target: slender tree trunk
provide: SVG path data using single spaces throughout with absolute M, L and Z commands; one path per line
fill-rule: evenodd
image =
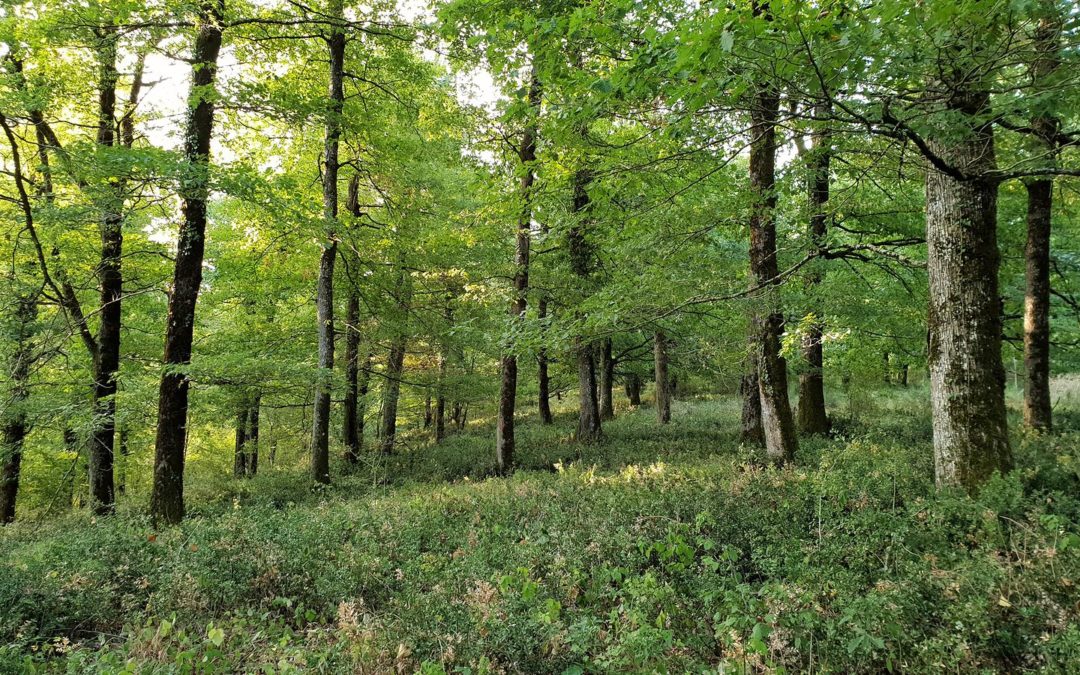
M 577 338 L 575 348 L 578 372 L 579 390 L 579 418 L 576 439 L 581 442 L 597 442 L 601 437 L 599 408 L 596 394 L 597 390 L 596 369 L 592 345 L 586 344 L 582 338 Z
M 989 105 L 989 95 L 979 84 L 956 81 L 942 83 L 953 91 L 948 104 L 956 115 L 968 121 L 970 134 L 945 140 L 929 139 L 930 148 L 941 160 L 964 174 L 963 179 L 930 167 L 926 179 L 926 209 L 930 303 L 929 312 L 930 342 L 929 357 L 936 474 L 938 487 L 958 486 L 972 492 L 996 471 L 1006 472 L 1013 466 L 1007 431 L 1004 395 L 1005 373 L 1001 358 L 1001 301 L 998 289 L 999 255 L 996 234 L 997 182 L 983 176 L 996 168 L 992 125 L 979 121 Z
M 596 442 L 603 436 L 597 394 L 597 384 L 594 349 L 594 345 L 580 336 L 575 339 L 574 353 L 577 363 L 579 398 L 579 415 L 576 440 L 583 442 Z M 572 270 L 584 285 L 589 278 L 592 266 L 592 253 L 585 234 L 585 228 L 591 203 L 587 188 L 592 179 L 592 172 L 582 167 L 573 176 L 573 211 L 577 220 L 567 235 L 568 251 Z
M 380 451 L 385 454 L 393 453 L 396 437 L 396 430 L 397 412 L 400 394 L 400 383 L 403 373 L 403 366 L 407 343 L 407 336 L 402 333 L 395 337 L 390 349 L 388 356 L 382 402 L 380 440 Z
M 511 321 L 523 321 L 526 310 L 530 253 L 531 201 L 535 175 L 534 166 L 536 159 L 536 117 L 539 113 L 540 101 L 540 85 L 535 75 L 531 77 L 528 100 L 534 118 L 525 127 L 519 151 L 519 160 L 522 171 L 519 192 L 521 207 L 516 228 L 515 247 L 515 268 L 513 280 L 513 297 L 510 308 Z M 515 440 L 514 416 L 516 410 L 517 360 L 514 350 L 515 345 L 507 345 L 501 361 L 499 402 L 496 427 L 496 469 L 500 474 L 505 475 L 512 472 L 514 467 Z
M 334 320 L 333 287 L 334 270 L 337 252 L 336 227 L 338 206 L 339 146 L 344 95 L 343 85 L 344 71 L 345 35 L 341 24 L 343 9 L 341 0 L 334 0 L 331 4 L 333 27 L 327 40 L 329 51 L 329 89 L 323 165 L 323 214 L 328 230 L 328 236 L 321 252 L 317 294 L 319 374 L 313 411 L 311 474 L 316 483 L 330 483 L 329 462 L 329 423 L 331 400 L 332 376 L 334 364 Z
M 202 266 L 205 241 L 210 142 L 213 126 L 214 98 L 208 94 L 214 83 L 222 37 L 223 0 L 202 0 L 192 62 L 192 79 L 184 141 L 185 178 L 181 183 L 180 193 L 183 200 L 183 215 L 176 258 L 172 293 L 169 302 L 164 354 L 165 367 L 160 386 L 151 513 L 156 522 L 177 523 L 184 517 L 183 476 L 187 423 L 189 380 L 181 370 L 190 363 L 196 303 L 202 278 Z
M 756 363 L 757 359 L 751 355 L 747 360 L 746 368 L 740 381 L 739 392 L 742 402 L 740 443 L 758 447 L 765 447 L 765 440 L 762 420 L 761 399 L 759 389 Z
M 788 396 L 786 363 L 781 354 L 781 338 L 783 331 L 783 320 L 778 289 L 778 270 L 776 239 L 775 212 L 777 198 L 775 190 L 776 126 L 778 114 L 779 97 L 775 89 L 764 83 L 755 92 L 751 113 L 753 127 L 749 159 L 751 192 L 754 200 L 750 223 L 750 265 L 755 284 L 766 287 L 761 296 L 762 306 L 755 317 L 756 331 L 755 353 L 757 358 L 762 427 L 764 431 L 766 453 L 772 462 L 780 464 L 793 459 L 797 448 L 795 428 Z
M 439 360 L 438 387 L 436 400 L 434 417 L 435 431 L 435 440 L 437 444 L 445 438 L 446 432 L 445 425 L 446 419 L 446 399 L 445 392 L 448 362 L 447 350 L 444 348 L 443 352 L 440 356 Z
M 1047 178 L 1028 182 L 1027 238 L 1025 251 L 1026 269 L 1026 282 L 1024 328 L 1024 353 L 1025 375 L 1023 419 L 1028 427 L 1043 431 L 1052 430 L 1052 412 L 1049 382 L 1050 366 L 1050 281 L 1049 277 L 1052 194 L 1053 182 Z
M 247 442 L 248 424 L 250 412 L 250 405 L 246 398 L 240 404 L 235 427 L 234 462 L 233 472 L 234 478 L 242 478 L 246 476 L 247 472 L 247 461 L 246 448 Z
M 612 338 L 607 338 L 602 341 L 601 346 L 599 395 L 600 415 L 601 420 L 609 420 L 614 418 L 613 387 L 614 389 L 615 362 L 612 352 Z
M 91 508 L 98 514 L 108 514 L 114 511 L 114 463 L 116 374 L 119 369 L 121 317 L 122 277 L 121 262 L 122 258 L 123 186 L 118 186 L 105 199 L 100 229 L 101 241 L 101 258 L 98 268 L 100 295 L 100 323 L 96 349 L 92 355 L 94 368 L 94 423 L 90 441 L 89 474 Z M 98 51 L 99 67 L 99 112 L 97 144 L 105 148 L 114 147 L 116 140 L 116 87 L 118 76 L 116 65 L 118 33 L 110 26 L 101 36 L 101 45 Z
M 343 408 L 343 438 L 345 449 L 345 461 L 348 466 L 353 466 L 359 461 L 360 451 L 358 412 L 359 372 L 359 349 L 360 345 L 359 324 L 359 298 L 355 291 L 351 291 L 349 296 L 346 317 L 346 343 L 345 352 L 346 374 L 346 390 Z
M 661 424 L 669 424 L 671 417 L 671 382 L 669 374 L 669 359 L 667 349 L 667 339 L 663 331 L 657 330 L 654 335 L 654 364 L 655 394 L 657 421 Z
M 425 396 L 425 401 L 423 421 L 423 427 L 425 430 L 431 428 L 434 420 L 433 402 L 430 387 L 429 387 Z
M 909 383 L 909 364 L 905 363 L 901 365 L 900 382 L 903 387 L 907 387 Z
M 541 423 L 546 425 L 553 423 L 553 416 L 550 404 L 550 393 L 549 360 L 546 347 L 540 347 L 538 354 L 538 410 Z M 541 296 L 538 305 L 538 317 L 542 323 L 547 317 L 547 300 L 545 296 Z
M 16 510 L 16 503 L 20 480 L 23 445 L 29 430 L 28 416 L 23 408 L 29 396 L 29 384 L 30 368 L 34 359 L 32 337 L 37 316 L 37 293 L 16 298 L 16 322 L 15 349 L 10 359 L 8 373 L 12 385 L 6 401 L 0 450 L 0 526 L 14 521 Z
M 797 415 L 797 425 L 800 432 L 807 435 L 823 435 L 829 431 L 830 425 L 825 406 L 823 367 L 823 325 L 821 307 L 813 307 L 814 319 L 802 341 L 802 352 L 808 366 L 808 370 L 800 375 Z M 821 121 L 812 133 L 812 147 L 808 162 L 809 175 L 808 196 L 810 211 L 809 234 L 815 251 L 819 252 L 824 248 L 827 231 L 827 205 L 830 194 L 831 137 Z M 807 279 L 811 297 L 824 278 L 824 272 L 816 269 Z M 828 104 L 820 104 L 816 110 L 817 116 L 824 118 L 831 112 Z
M 1052 430 L 1052 407 L 1050 391 L 1050 248 L 1053 195 L 1053 181 L 1049 178 L 1038 178 L 1027 183 L 1028 202 L 1027 217 L 1025 314 L 1024 319 L 1024 360 L 1025 364 L 1024 421 L 1029 428 L 1044 431 Z M 1041 5 L 1050 12 L 1039 22 L 1034 38 L 1034 45 L 1037 55 L 1030 68 L 1032 78 L 1038 88 L 1042 88 L 1046 81 L 1060 67 L 1060 41 L 1061 19 L 1053 2 Z M 1044 149 L 1053 161 L 1058 153 L 1056 137 L 1059 129 L 1059 121 L 1051 116 L 1037 116 L 1031 121 Z
M 639 407 L 641 404 L 641 392 L 642 386 L 640 376 L 635 373 L 627 374 L 624 386 L 626 395 L 629 403 L 632 407 Z
M 369 389 L 372 366 L 374 358 L 374 352 L 369 351 L 359 372 L 358 385 L 358 396 L 356 420 L 357 434 L 358 452 L 362 452 L 364 444 L 365 422 L 367 407 L 367 400 Z
M 127 477 L 129 469 L 129 459 L 130 453 L 128 440 L 129 432 L 127 426 L 121 426 L 118 431 L 118 436 L 119 452 L 121 459 L 120 467 L 118 474 L 117 493 L 121 496 L 126 493 Z

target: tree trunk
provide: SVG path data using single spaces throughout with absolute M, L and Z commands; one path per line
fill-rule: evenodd
M 761 297 L 762 304 L 755 319 L 756 331 L 755 354 L 757 358 L 761 414 L 767 455 L 772 462 L 781 464 L 793 459 L 797 448 L 795 428 L 788 396 L 786 363 L 781 354 L 781 338 L 783 331 L 783 315 L 780 307 L 775 217 L 777 199 L 775 188 L 776 128 L 779 102 L 779 95 L 770 85 L 761 84 L 755 93 L 751 113 L 753 125 L 749 160 L 751 193 L 754 201 L 750 221 L 750 267 L 756 285 L 764 287 Z
M 903 387 L 907 387 L 909 383 L 909 364 L 906 363 L 901 365 L 900 383 Z
M 1050 374 L 1050 249 L 1053 189 L 1053 181 L 1049 178 L 1038 178 L 1027 183 L 1028 202 L 1027 217 L 1027 236 L 1025 252 L 1026 276 L 1024 335 L 1025 384 L 1024 389 L 1024 422 L 1030 428 L 1045 432 L 1052 430 L 1052 407 L 1049 382 Z M 1030 67 L 1032 79 L 1039 89 L 1060 65 L 1060 41 L 1061 19 L 1052 3 L 1044 5 L 1052 12 L 1040 20 L 1034 36 L 1034 45 L 1038 55 Z M 1058 120 L 1051 116 L 1036 116 L 1031 123 L 1050 158 L 1055 160 L 1058 152 L 1056 138 L 1059 128 Z
M 977 84 L 954 81 L 943 84 L 953 91 L 949 101 L 951 111 L 967 121 L 969 133 L 946 140 L 930 139 L 930 148 L 941 160 L 964 174 L 962 179 L 931 166 L 926 176 L 926 210 L 928 251 L 930 348 L 929 356 L 936 480 L 939 487 L 958 486 L 972 492 L 996 471 L 1006 472 L 1013 466 L 1007 431 L 1004 395 L 1005 373 L 1001 358 L 1002 316 L 998 288 L 999 254 L 996 235 L 997 182 L 983 176 L 995 169 L 993 127 L 975 119 L 987 110 L 990 95 Z
M 326 484 L 330 482 L 329 463 L 329 424 L 334 356 L 334 323 L 333 282 L 337 248 L 335 228 L 338 215 L 339 146 L 344 95 L 343 87 L 345 42 L 344 30 L 340 24 L 343 10 L 341 0 L 331 2 L 331 18 L 334 23 L 327 41 L 329 50 L 329 85 L 323 168 L 323 215 L 329 232 L 321 254 L 317 292 L 318 336 L 318 379 L 313 411 L 311 474 L 316 482 Z
M 189 381 L 183 370 L 190 362 L 196 303 L 201 282 L 206 225 L 210 142 L 213 126 L 214 98 L 206 93 L 213 87 L 222 39 L 221 24 L 225 0 L 202 0 L 193 55 L 191 90 L 189 96 L 183 155 L 186 166 L 185 180 L 181 182 L 180 194 L 183 200 L 183 214 L 168 313 L 164 354 L 165 367 L 160 384 L 151 513 L 155 521 L 177 523 L 184 517 L 183 476 L 187 423 Z
M 30 394 L 29 384 L 30 368 L 34 360 L 32 339 L 37 313 L 37 293 L 21 296 L 15 300 L 16 312 L 15 350 L 11 357 L 8 374 L 12 385 L 5 404 L 2 438 L 0 448 L 0 525 L 11 523 L 15 518 L 17 494 L 19 487 L 23 446 L 25 438 L 29 431 L 29 422 L 24 406 Z
M 759 390 L 756 360 L 751 357 L 748 361 L 746 369 L 740 381 L 739 392 L 742 402 L 740 443 L 763 448 L 765 444 L 764 430 L 762 424 L 761 400 Z
M 602 432 L 597 392 L 597 385 L 594 346 L 579 335 L 575 340 L 574 352 L 577 363 L 579 398 L 579 415 L 576 440 L 583 442 L 595 442 L 601 439 Z M 572 208 L 577 220 L 568 232 L 567 241 L 571 268 L 582 284 L 587 283 L 592 267 L 592 253 L 585 234 L 585 227 L 591 202 L 587 189 L 593 175 L 587 168 L 577 170 L 573 178 L 573 197 Z
M 823 367 L 823 326 L 820 308 L 815 306 L 812 310 L 814 318 L 802 342 L 802 353 L 809 369 L 800 375 L 797 415 L 797 425 L 800 432 L 807 435 L 823 435 L 829 431 L 830 425 L 825 406 Z M 827 205 L 830 195 L 830 170 L 831 154 L 830 135 L 823 122 L 819 122 L 812 134 L 812 147 L 808 162 L 809 175 L 808 188 L 808 199 L 810 210 L 809 233 L 814 251 L 819 252 L 824 249 L 827 230 Z M 809 295 L 814 296 L 814 289 L 823 281 L 824 273 L 818 270 L 811 273 L 807 281 Z M 830 111 L 828 104 L 821 104 L 816 111 L 818 117 L 826 117 Z
M 435 440 L 437 444 L 445 438 L 446 432 L 446 400 L 445 391 L 448 363 L 448 356 L 445 347 L 439 359 L 438 387 L 436 400 L 434 417 L 435 431 Z
M 624 387 L 629 404 L 633 407 L 637 407 L 641 405 L 641 390 L 642 388 L 640 376 L 635 373 L 631 373 L 626 376 Z
M 91 507 L 98 515 L 113 513 L 115 500 L 114 483 L 114 463 L 116 374 L 119 369 L 121 318 L 122 277 L 121 262 L 122 258 L 123 186 L 119 183 L 104 199 L 100 230 L 101 242 L 101 258 L 97 269 L 100 291 L 100 323 L 96 349 L 93 354 L 94 384 L 93 395 L 94 423 L 90 441 L 89 464 L 89 478 Z M 112 148 L 116 140 L 116 87 L 118 76 L 116 65 L 118 35 L 114 29 L 106 28 L 99 51 L 99 113 L 97 142 L 100 147 Z
M 345 464 L 352 467 L 359 461 L 360 447 L 358 415 L 359 371 L 359 348 L 360 344 L 359 325 L 359 297 L 355 291 L 351 291 L 349 295 L 345 325 L 346 337 L 345 355 L 346 373 L 346 389 L 343 408 L 343 438 L 345 449 Z
M 601 420 L 610 420 L 614 418 L 613 388 L 614 388 L 615 362 L 612 352 L 612 338 L 605 338 L 601 344 L 600 362 L 599 403 Z
M 242 478 L 246 476 L 247 472 L 247 461 L 246 450 L 248 426 L 250 411 L 250 407 L 246 398 L 240 404 L 235 427 L 234 460 L 233 474 L 235 478 Z
M 261 406 L 261 393 L 256 393 L 253 398 L 248 418 L 249 426 L 249 430 L 247 436 L 247 475 L 250 477 L 257 475 L 259 459 L 260 410 Z
M 670 380 L 668 369 L 667 339 L 663 331 L 657 330 L 654 335 L 654 362 L 655 396 L 657 419 L 660 424 L 666 424 L 670 422 L 671 416 L 671 399 Z
M 119 452 L 121 459 L 120 470 L 118 471 L 117 494 L 122 496 L 126 493 L 127 477 L 129 469 L 129 459 L 130 453 L 128 439 L 128 428 L 125 426 L 121 426 L 118 431 L 118 436 Z
M 546 347 L 540 347 L 538 354 L 538 410 L 541 424 L 547 425 L 553 423 L 553 416 L 550 404 L 550 393 L 549 360 Z M 547 317 L 547 299 L 543 295 L 538 302 L 538 317 L 542 324 Z
M 433 403 L 431 391 L 429 387 L 426 393 L 423 420 L 423 427 L 425 430 L 431 428 L 434 418 Z
M 586 344 L 581 338 L 577 338 L 574 350 L 577 362 L 579 386 L 579 418 L 576 439 L 580 442 L 598 442 L 602 436 L 598 402 L 596 394 L 596 365 L 592 345 Z
M 385 454 L 393 453 L 396 437 L 396 426 L 398 405 L 400 396 L 400 386 L 407 343 L 407 336 L 403 332 L 395 337 L 390 349 L 388 356 L 382 403 L 380 437 L 380 451 Z
M 540 84 L 534 73 L 530 81 L 528 101 L 533 117 L 525 127 L 519 151 L 519 161 L 523 171 L 519 189 L 521 208 L 516 226 L 513 295 L 510 308 L 511 322 L 523 321 L 526 311 L 530 249 L 531 203 L 535 173 L 534 166 L 536 159 L 536 117 L 539 113 L 540 101 Z M 496 469 L 502 476 L 512 472 L 514 467 L 515 438 L 514 417 L 516 409 L 517 359 L 514 351 L 515 345 L 511 344 L 506 346 L 501 362 L 499 402 L 496 427 Z

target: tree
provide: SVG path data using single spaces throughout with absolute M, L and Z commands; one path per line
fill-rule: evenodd
M 192 63 L 191 89 L 188 98 L 188 113 L 185 126 L 183 154 L 185 163 L 180 190 L 183 214 L 169 306 L 159 398 L 151 513 L 155 520 L 167 523 L 177 523 L 184 517 L 183 475 L 188 405 L 189 380 L 182 369 L 190 363 L 196 303 L 202 276 L 209 189 L 209 156 L 214 117 L 215 101 L 211 93 L 217 73 L 217 63 L 222 41 L 223 0 L 200 0 Z
M 320 374 L 314 402 L 311 470 L 313 479 L 318 483 L 329 483 L 329 423 L 331 396 L 331 379 L 334 363 L 334 316 L 333 293 L 334 270 L 337 253 L 337 242 L 334 230 L 338 214 L 339 143 L 341 134 L 341 119 L 344 103 L 344 65 L 346 41 L 343 27 L 340 23 L 343 12 L 342 0 L 332 0 L 329 12 L 334 22 L 327 40 L 329 51 L 329 87 L 325 142 L 322 172 L 323 188 L 323 216 L 326 220 L 328 231 L 320 259 L 317 294 L 319 355 L 318 364 Z

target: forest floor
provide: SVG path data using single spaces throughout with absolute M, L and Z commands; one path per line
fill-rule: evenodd
M 769 469 L 737 442 L 738 401 L 725 397 L 676 402 L 672 425 L 657 427 L 651 409 L 621 410 L 600 445 L 572 444 L 573 413 L 565 411 L 550 428 L 526 420 L 519 431 L 522 470 L 509 479 L 483 477 L 491 466 L 491 429 L 481 421 L 435 448 L 415 436 L 400 453 L 314 493 L 303 469 L 276 468 L 255 479 L 190 490 L 193 515 L 180 527 L 157 531 L 136 511 L 93 522 L 80 512 L 49 522 L 28 521 L 0 532 L 0 672 L 394 672 L 457 673 L 1010 671 L 1069 672 L 1080 660 L 1080 405 L 1058 410 L 1055 436 L 1013 435 L 1018 471 L 993 481 L 975 498 L 934 490 L 926 391 L 896 388 L 840 400 L 831 439 L 803 439 L 796 465 Z

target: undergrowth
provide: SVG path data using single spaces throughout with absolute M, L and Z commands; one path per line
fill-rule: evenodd
M 490 432 L 483 427 L 454 436 L 440 447 L 417 445 L 314 493 L 302 473 L 281 468 L 254 480 L 193 487 L 193 517 L 177 528 L 156 530 L 135 510 L 92 523 L 86 514 L 8 528 L 0 537 L 0 668 L 14 672 L 394 672 L 457 673 L 1022 671 L 1067 672 L 1080 662 L 1080 432 L 1067 429 L 1049 437 L 1014 436 L 1018 470 L 993 480 L 976 498 L 934 490 L 928 418 L 918 403 L 861 408 L 859 416 L 836 415 L 833 439 L 804 439 L 795 467 L 769 469 L 736 440 L 737 401 L 721 399 L 678 403 L 673 424 L 657 429 L 651 410 L 625 411 L 607 427 L 603 444 L 580 446 L 569 442 L 570 417 L 548 428 L 525 423 L 519 439 L 523 469 L 510 479 L 490 478 Z

